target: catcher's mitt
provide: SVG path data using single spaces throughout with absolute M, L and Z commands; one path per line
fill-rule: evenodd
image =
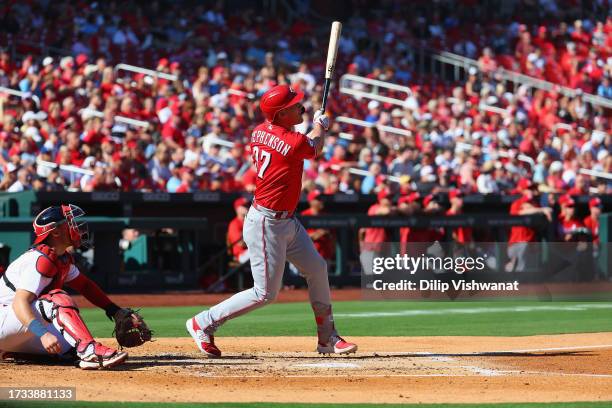
M 114 317 L 115 325 L 114 334 L 120 346 L 129 348 L 139 346 L 152 339 L 152 332 L 137 311 L 127 308 L 122 308 L 115 313 Z

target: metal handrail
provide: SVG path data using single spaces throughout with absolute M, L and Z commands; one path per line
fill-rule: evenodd
M 255 99 L 256 97 L 256 95 L 255 94 L 239 90 L 233 89 L 228 89 L 227 93 L 233 95 L 249 98 L 247 99 Z
M 209 136 L 208 139 L 211 143 L 230 148 L 234 147 L 235 143 L 235 142 L 228 141 L 215 136 Z M 206 137 L 205 137 L 201 139 L 202 144 L 203 142 Z
M 510 110 L 501 108 L 491 105 L 489 105 L 483 102 L 482 102 L 478 105 L 478 109 L 484 111 L 490 112 L 502 115 L 506 115 L 510 112 L 508 111 Z
M 531 87 L 549 91 L 553 89 L 558 89 L 560 93 L 566 96 L 575 97 L 579 90 L 563 86 L 503 68 L 498 68 L 495 73 L 501 75 L 502 79 L 509 81 L 526 85 Z M 471 68 L 475 68 L 480 71 L 479 65 L 477 60 L 472 59 L 456 54 L 445 51 L 437 53 L 433 53 L 432 58 L 440 62 L 445 63 L 465 69 L 466 71 Z M 583 99 L 590 104 L 603 107 L 608 109 L 612 109 L 612 101 L 599 96 L 586 93 L 582 93 Z
M 349 167 L 348 169 L 349 173 L 360 176 L 365 177 L 372 175 L 374 174 L 369 171 L 353 167 Z M 400 182 L 400 177 L 386 174 L 383 174 L 384 177 L 390 181 L 398 183 Z M 331 170 L 338 171 L 347 168 L 336 164 L 330 166 Z
M 406 99 L 412 95 L 412 91 L 409 87 L 400 85 L 385 81 L 378 80 L 350 74 L 344 74 L 340 80 L 340 93 L 347 94 L 401 106 L 404 106 L 405 100 L 390 97 L 381 95 L 378 94 L 378 88 L 383 88 L 406 93 L 407 95 Z M 373 86 L 375 88 L 370 92 L 364 91 L 352 88 L 349 83 L 359 83 Z
M 532 157 L 520 153 L 517 157 L 518 160 L 528 164 L 531 168 L 533 170 L 536 164 Z M 472 144 L 464 142 L 457 142 L 456 145 L 457 148 L 468 151 L 472 150 L 473 146 Z M 506 158 L 509 157 L 508 153 L 503 151 L 497 151 L 498 156 Z
M 599 171 L 590 169 L 581 168 L 580 170 L 579 168 L 579 173 L 587 175 L 592 177 L 603 178 L 610 180 L 612 180 L 612 173 Z
M 36 163 L 41 166 L 50 168 L 54 169 L 59 167 L 60 170 L 72 173 L 75 173 L 83 175 L 88 175 L 90 176 L 94 174 L 94 171 L 85 169 L 74 165 L 59 165 L 53 162 L 50 162 L 39 159 L 37 159 Z
M 346 132 L 339 132 L 338 136 L 343 139 L 352 141 L 353 139 L 354 141 L 354 135 L 350 133 Z
M 350 124 L 363 127 L 375 127 L 383 131 L 404 136 L 412 136 L 412 132 L 408 130 L 385 125 L 381 125 L 374 123 L 352 118 L 343 116 L 338 116 L 340 117 L 335 118 L 335 121 L 342 123 Z
M 39 105 L 40 107 L 40 99 L 35 95 L 31 93 L 18 91 L 14 89 L 1 86 L 0 87 L 0 93 L 4 93 L 22 98 L 29 97 L 33 100 L 34 100 L 38 107 Z
M 347 81 L 349 81 L 371 85 L 378 87 L 390 89 L 407 93 L 408 97 L 412 95 L 412 91 L 409 87 L 397 84 L 391 82 L 374 79 L 351 74 L 345 74 L 341 77 L 340 82 L 341 84 Z
M 129 125 L 141 127 L 147 129 L 150 125 L 150 123 L 148 122 L 134 119 L 118 115 L 119 116 L 114 116 L 114 120 L 118 122 L 124 123 Z
M 133 126 L 141 127 L 146 129 L 150 126 L 150 122 L 139 120 L 119 115 L 113 116 L 113 120 L 117 122 L 122 123 Z M 105 116 L 103 112 L 99 111 L 89 108 L 84 108 L 79 111 L 81 115 L 85 114 L 85 113 L 95 117 L 104 118 Z
M 139 73 L 147 75 L 154 77 L 165 79 L 174 82 L 179 78 L 173 74 L 169 74 L 162 72 L 154 70 L 122 63 L 119 63 L 114 68 L 114 72 L 117 72 L 121 70 L 132 72 Z
M 39 159 L 38 158 L 36 162 L 38 166 L 47 167 L 53 169 L 59 168 L 62 172 L 63 171 L 70 173 L 70 185 L 76 181 L 75 174 L 80 174 L 82 178 L 82 176 L 94 176 L 94 171 L 92 170 L 84 169 L 80 167 L 72 165 L 58 165 L 54 162 L 50 162 Z M 121 187 L 122 184 L 120 178 L 115 175 L 114 180 L 117 186 Z M 103 166 L 106 167 L 106 165 Z

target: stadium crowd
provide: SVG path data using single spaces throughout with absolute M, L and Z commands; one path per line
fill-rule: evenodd
M 256 14 L 252 8 L 229 14 L 221 1 L 214 7 L 185 8 L 183 3 L 155 1 L 147 9 L 134 2 L 77 3 L 63 2 L 57 8 L 43 2 L 9 2 L 3 9 L 2 41 L 27 54 L 15 57 L 9 50 L 0 51 L 0 85 L 24 92 L 22 98 L 0 93 L 0 191 L 45 190 L 189 192 L 199 190 L 236 192 L 253 190 L 256 176 L 250 165 L 247 142 L 251 129 L 262 120 L 257 98 L 275 83 L 288 83 L 307 92 L 305 121 L 300 130 L 306 131 L 314 111 L 320 107 L 321 80 L 328 33 L 298 18 L 290 24 Z M 307 193 L 317 189 L 326 194 L 378 193 L 386 188 L 405 196 L 411 192 L 458 187 L 463 193 L 515 193 L 519 180 L 532 179 L 542 192 L 578 194 L 609 193 L 612 189 L 604 180 L 580 174 L 580 169 L 612 172 L 610 112 L 584 102 L 584 92 L 610 97 L 612 17 L 578 19 L 571 24 L 524 15 L 529 24 L 518 23 L 507 10 L 489 24 L 469 24 L 460 19 L 473 5 L 475 17 L 487 22 L 487 7 L 468 0 L 442 2 L 436 7 L 424 7 L 420 1 L 412 19 L 397 11 L 391 16 L 373 13 L 365 19 L 363 2 L 352 2 L 357 11 L 345 22 L 337 70 L 410 86 L 412 92 L 401 106 L 346 95 L 334 90 L 328 107 L 331 115 L 365 119 L 372 126 L 362 127 L 335 122 L 327 139 L 324 156 L 305 165 L 304 186 Z M 410 43 L 481 57 L 464 82 L 451 84 L 417 73 Z M 521 86 L 515 91 L 495 72 L 501 64 L 578 90 L 571 97 L 554 89 L 548 92 Z M 179 77 L 173 81 L 143 74 L 128 74 L 112 69 L 118 62 L 131 62 Z M 63 58 L 37 54 L 32 42 L 70 50 Z M 546 0 L 544 17 L 568 12 L 564 1 Z M 410 131 L 409 137 L 382 130 L 382 125 Z M 146 123 L 142 126 L 118 121 L 118 116 Z M 453 5 L 458 7 L 455 15 L 447 11 Z M 355 174 L 355 169 L 368 172 L 366 176 Z M 386 2 L 399 9 L 402 2 Z

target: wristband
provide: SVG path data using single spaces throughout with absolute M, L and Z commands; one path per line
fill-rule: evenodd
M 112 321 L 114 316 L 121 308 L 115 304 L 113 303 L 111 303 L 104 308 L 104 309 L 108 318 Z
M 42 322 L 37 319 L 33 319 L 30 323 L 28 327 L 28 330 L 34 334 L 39 338 L 41 337 L 48 332 Z

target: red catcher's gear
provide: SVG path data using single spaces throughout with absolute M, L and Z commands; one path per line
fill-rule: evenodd
M 67 293 L 61 290 L 53 290 L 46 294 L 41 296 L 40 300 L 44 302 L 49 302 L 53 304 L 52 309 L 52 316 L 42 316 L 48 321 L 53 323 L 72 346 L 76 347 L 77 351 L 81 352 L 93 341 L 93 337 L 81 317 L 77 305 Z
M 71 255 L 67 253 L 59 257 L 52 248 L 43 244 L 33 246 L 32 250 L 39 252 L 41 254 L 36 263 L 36 270 L 45 277 L 53 279 L 51 283 L 43 292 L 55 289 L 61 289 L 74 261 Z
M 276 114 L 281 110 L 299 103 L 304 98 L 304 93 L 300 91 L 296 92 L 289 85 L 277 85 L 266 92 L 262 97 L 260 101 L 260 106 L 265 118 L 271 122 L 274 121 Z
M 90 247 L 88 227 L 86 221 L 79 221 L 76 219 L 85 215 L 84 211 L 80 207 L 70 204 L 66 205 L 56 206 L 49 207 L 39 213 L 36 217 L 33 223 L 33 227 L 36 238 L 33 244 L 38 244 L 44 241 L 52 231 L 65 222 L 68 224 L 70 237 L 72 243 L 75 248 Z

